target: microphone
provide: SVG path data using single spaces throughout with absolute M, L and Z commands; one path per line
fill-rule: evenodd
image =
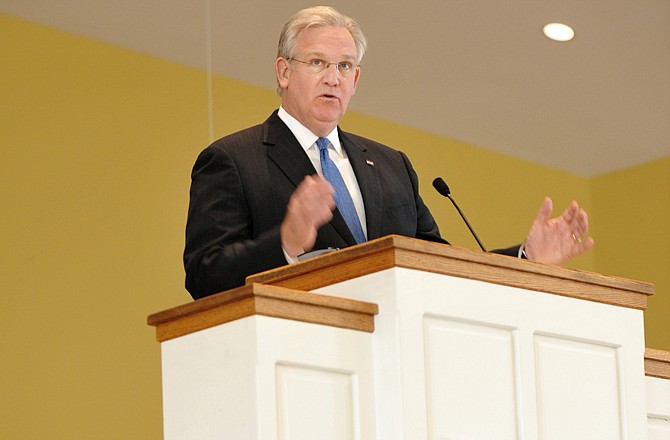
M 433 186 L 439 193 L 445 197 L 449 198 L 455 207 L 469 229 L 472 235 L 473 235 L 482 251 L 487 252 L 480 240 L 465 216 L 455 201 L 452 197 L 450 193 L 450 189 L 446 183 L 441 177 L 438 177 L 433 180 Z

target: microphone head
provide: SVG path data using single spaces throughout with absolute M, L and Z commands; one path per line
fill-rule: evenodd
M 444 180 L 440 177 L 438 177 L 433 180 L 433 186 L 439 193 L 445 197 L 449 197 L 450 195 L 450 190 L 448 186 Z

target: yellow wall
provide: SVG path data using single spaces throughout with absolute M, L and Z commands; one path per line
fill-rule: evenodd
M 656 285 L 656 294 L 650 298 L 648 308 L 645 313 L 645 323 L 647 347 L 670 349 L 670 157 L 596 178 L 592 182 L 595 217 L 597 215 L 599 241 L 597 245 L 597 267 L 600 272 L 651 282 Z
M 190 301 L 183 287 L 182 253 L 190 169 L 197 154 L 209 141 L 206 75 L 200 71 L 0 15 L 0 146 L 1 237 L 0 361 L 0 438 L 40 438 L 153 439 L 161 437 L 160 351 L 152 330 L 145 323 L 148 314 Z M 353 113 L 343 121 L 343 128 L 380 140 L 407 152 L 421 177 L 422 192 L 448 239 L 458 246 L 477 247 L 451 205 L 431 188 L 432 178 L 443 175 L 485 244 L 491 248 L 521 241 L 544 195 L 551 194 L 561 210 L 574 196 L 591 211 L 598 249 L 574 262 L 572 266 L 657 282 L 659 294 L 647 316 L 655 322 L 647 336 L 656 348 L 670 349 L 667 336 L 667 303 L 660 297 L 668 288 L 668 231 L 662 227 L 669 214 L 668 177 L 670 165 L 667 161 L 590 180 L 486 151 L 477 147 Z M 215 137 L 262 121 L 279 103 L 273 92 L 222 78 L 214 78 Z
M 151 439 L 161 438 L 160 351 L 146 322 L 147 314 L 186 301 L 179 255 L 183 240 L 183 213 L 187 206 L 188 172 L 186 164 L 192 161 L 198 146 L 207 142 L 206 85 L 204 73 L 74 36 L 0 16 L 0 141 L 3 147 L 0 168 L 2 203 L 0 333 L 2 339 L 0 439 L 124 438 Z

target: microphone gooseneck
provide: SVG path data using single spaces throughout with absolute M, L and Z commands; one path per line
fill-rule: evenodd
M 441 177 L 438 177 L 433 180 L 433 186 L 440 194 L 449 199 L 457 210 L 461 217 L 464 221 L 473 236 L 476 240 L 478 244 L 482 251 L 486 252 L 486 250 L 482 243 L 470 224 L 466 217 L 450 194 L 450 190 L 447 184 Z

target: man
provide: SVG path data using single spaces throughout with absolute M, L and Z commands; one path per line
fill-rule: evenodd
M 407 157 L 402 153 L 373 141 L 339 130 L 338 123 L 345 113 L 360 76 L 360 62 L 366 48 L 365 37 L 355 21 L 328 7 L 315 7 L 300 11 L 287 22 L 281 33 L 275 66 L 281 107 L 262 124 L 225 137 L 215 142 L 200 154 L 193 168 L 184 258 L 187 289 L 195 299 L 245 284 L 245 276 L 297 261 L 299 255 L 315 249 L 339 248 L 391 234 L 397 234 L 445 243 L 431 214 L 419 195 L 417 177 Z M 532 260 L 559 264 L 593 246 L 593 240 L 586 237 L 588 226 L 587 214 L 573 202 L 559 218 L 549 219 L 552 209 L 551 200 L 546 198 L 523 246 L 493 252 L 527 257 Z

